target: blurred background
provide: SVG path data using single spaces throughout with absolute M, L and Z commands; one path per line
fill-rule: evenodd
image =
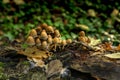
M 63 39 L 72 38 L 72 39 L 76 38 L 79 32 L 79 31 L 84 30 L 86 33 L 86 35 L 93 37 L 97 39 L 101 39 L 103 41 L 111 41 L 115 44 L 116 44 L 120 43 L 120 1 L 118 0 L 0 0 L 0 44 L 4 43 L 6 41 L 12 41 L 15 39 L 24 40 L 26 37 L 29 31 L 30 30 L 40 24 L 45 23 L 54 27 L 55 27 L 60 30 Z

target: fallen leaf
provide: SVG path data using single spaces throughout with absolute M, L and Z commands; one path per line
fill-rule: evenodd
M 118 51 L 120 50 L 120 44 L 114 49 Z
M 94 46 L 101 43 L 101 40 L 100 39 L 96 39 L 89 37 L 90 41 L 89 46 Z
M 83 24 L 76 24 L 76 27 L 78 27 L 83 30 L 89 31 L 90 30 L 88 26 Z
M 32 58 L 33 60 L 36 64 L 35 65 L 40 67 L 44 67 L 45 65 L 44 61 L 41 59 L 36 58 Z
M 120 59 L 120 52 L 117 53 L 107 54 L 103 56 L 114 59 Z
M 33 58 L 38 58 L 42 59 L 43 58 L 47 58 L 51 56 L 51 53 L 46 51 L 42 51 L 38 49 L 36 48 L 38 47 L 31 47 L 33 48 L 29 47 L 27 48 L 26 48 L 23 54 L 23 55 L 27 55 L 25 56 Z

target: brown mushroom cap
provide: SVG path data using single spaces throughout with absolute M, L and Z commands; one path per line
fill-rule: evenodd
M 40 35 L 40 39 L 45 40 L 47 40 L 48 36 L 45 30 L 42 30 L 41 34 Z
M 35 41 L 37 46 L 40 46 L 41 44 L 41 42 L 39 38 L 37 38 L 36 41 Z
M 37 37 L 37 33 L 35 29 L 32 29 L 29 34 L 29 36 Z
M 72 43 L 72 39 L 68 39 L 66 40 L 67 44 L 68 44 Z
M 59 30 L 55 30 L 54 33 L 55 37 L 60 37 L 61 36 Z
M 54 33 L 54 30 L 52 26 L 48 26 L 46 29 L 47 32 L 50 33 Z
M 32 36 L 28 36 L 27 40 L 26 41 L 27 44 L 33 46 L 31 45 L 35 45 L 35 41 L 33 37 Z
M 66 44 L 67 46 L 66 40 L 62 40 L 61 44 L 65 46 Z
M 80 31 L 79 34 L 79 36 L 85 36 L 85 32 L 84 31 Z
M 44 29 L 47 29 L 45 28 L 49 26 L 45 23 L 44 23 L 40 26 Z
M 56 37 L 53 39 L 53 43 L 58 44 L 60 41 L 58 37 Z
M 86 43 L 86 38 L 84 37 L 78 37 L 78 41 L 82 41 L 82 42 Z
M 42 49 L 45 50 L 48 48 L 48 45 L 46 41 L 43 41 L 41 44 Z
M 40 34 L 42 30 L 41 26 L 38 26 L 36 29 L 38 36 Z
M 52 44 L 52 39 L 51 35 L 48 35 L 47 43 L 48 42 L 50 44 Z

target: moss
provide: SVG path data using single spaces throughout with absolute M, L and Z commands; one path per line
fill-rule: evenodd
M 8 78 L 7 75 L 4 73 L 4 68 L 3 68 L 3 65 L 1 66 L 1 62 L 0 62 L 0 80 L 7 80 Z M 3 63 L 2 64 L 3 64 Z

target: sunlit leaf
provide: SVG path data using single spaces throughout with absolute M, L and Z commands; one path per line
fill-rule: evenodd
M 29 47 L 25 49 L 24 53 L 21 54 L 25 55 L 29 57 L 36 58 L 40 58 L 40 59 L 44 58 L 44 59 L 49 57 L 50 55 L 51 57 L 51 53 L 44 51 L 40 51 L 42 50 L 37 49 L 37 47 L 31 47 L 33 48 Z
M 72 32 L 70 33 L 73 39 L 74 39 L 78 36 L 74 33 Z
M 83 24 L 76 24 L 76 28 L 77 27 L 83 30 L 89 31 L 90 30 L 88 26 Z
M 89 37 L 90 41 L 89 45 L 92 46 L 94 46 L 102 42 L 101 41 L 100 39 L 96 39 Z
M 114 59 L 120 59 L 120 52 L 117 53 L 107 54 L 103 56 Z

